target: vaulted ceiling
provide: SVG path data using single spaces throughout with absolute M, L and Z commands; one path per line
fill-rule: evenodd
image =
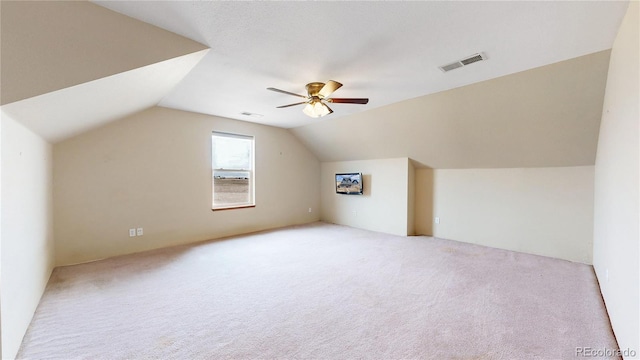
M 330 118 L 324 121 L 291 130 L 323 161 L 337 161 L 405 157 L 409 157 L 422 166 L 434 168 L 486 168 L 594 165 L 607 75 L 610 51 L 603 51 L 526 71 L 400 102 L 341 118 Z
M 2 110 L 54 143 L 155 105 L 289 128 L 323 161 L 407 156 L 426 166 L 444 168 L 469 167 L 557 166 L 593 164 L 610 49 L 629 2 L 622 1 L 566 2 L 217 2 L 183 1 L 1 2 L 2 29 Z M 316 120 L 305 116 L 299 106 L 277 110 L 276 106 L 297 102 L 298 98 L 265 90 L 270 86 L 303 95 L 306 82 L 337 80 L 345 85 L 334 94 L 338 97 L 369 97 L 369 105 L 332 104 L 333 114 Z M 489 59 L 444 74 L 437 67 L 481 51 Z M 242 112 L 261 114 L 251 118 Z

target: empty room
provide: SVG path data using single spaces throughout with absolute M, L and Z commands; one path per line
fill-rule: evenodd
M 0 352 L 2 359 L 548 359 L 640 359 L 640 3 L 636 1 L 526 1 L 322 2 L 120 1 L 1 1 L 0 6 Z

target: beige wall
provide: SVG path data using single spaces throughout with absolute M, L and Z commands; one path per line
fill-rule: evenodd
M 14 358 L 24 335 L 50 276 L 53 266 L 52 195 L 51 187 L 52 177 L 52 154 L 51 145 L 3 113 L 1 120 L 2 151 L 1 164 L 2 169 L 1 188 L 2 195 L 1 238 L 1 270 L 2 297 L 1 301 L 3 358 Z
M 208 48 L 194 41 L 168 31 L 107 9 L 87 1 L 2 1 L 1 29 L 2 35 L 2 92 L 0 99 L 2 105 L 98 79 Z
M 415 167 L 413 162 L 408 158 L 408 173 L 407 184 L 408 188 L 407 197 L 407 235 L 415 235 L 415 171 Z
M 156 248 L 318 220 L 320 166 L 318 160 L 287 130 L 246 122 L 156 107 L 54 145 L 54 196 L 56 255 L 56 264 L 61 265 L 86 261 Z M 211 211 L 211 134 L 212 130 L 255 135 L 256 169 L 256 208 Z M 144 227 L 143 237 L 128 237 L 128 228 Z
M 639 249 L 640 245 L 639 226 L 640 207 L 639 202 L 639 125 L 640 113 L 639 109 L 640 93 L 639 88 L 640 76 L 639 72 L 640 56 L 639 43 L 640 23 L 639 18 L 640 6 L 639 2 L 631 2 L 613 46 L 606 88 L 595 169 L 594 257 L 593 262 L 614 331 L 621 349 L 631 348 L 640 354 L 640 272 Z
M 419 235 L 424 235 L 433 236 L 433 190 L 433 178 L 434 170 L 427 168 L 417 168 L 415 174 L 415 232 Z
M 405 158 L 389 159 L 321 163 L 321 219 L 327 222 L 398 235 L 407 235 L 408 223 L 408 187 L 409 161 L 406 157 Z M 345 172 L 362 172 L 363 176 L 364 195 L 340 195 L 335 193 L 335 174 Z
M 416 222 L 420 233 L 429 234 L 428 222 L 432 222 L 434 217 L 440 217 L 440 224 L 431 224 L 433 236 L 442 238 L 587 263 L 592 263 L 591 248 L 593 217 L 593 166 L 575 167 L 502 169 L 462 169 L 440 170 L 419 169 L 417 179 L 417 207 L 419 216 Z M 433 203 L 422 203 L 428 201 L 432 191 Z M 431 209 L 433 218 L 427 217 Z M 432 190 L 428 189 L 432 180 Z
M 193 69 L 209 50 L 194 53 L 174 58 L 63 89 L 4 105 L 1 108 L 9 115 L 52 144 L 65 140 L 89 130 L 120 119 L 156 105 Z

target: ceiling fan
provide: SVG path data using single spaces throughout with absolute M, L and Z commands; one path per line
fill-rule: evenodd
M 365 104 L 367 104 L 369 100 L 368 98 L 328 98 L 332 93 L 344 85 L 331 79 L 326 84 L 321 82 L 313 82 L 306 85 L 307 95 L 305 96 L 290 92 L 274 88 L 266 88 L 269 90 L 299 97 L 306 99 L 305 101 L 287 105 L 279 106 L 276 108 L 284 108 L 298 105 L 307 104 L 303 110 L 303 112 L 308 116 L 316 118 L 327 115 L 333 112 L 327 105 L 327 103 Z

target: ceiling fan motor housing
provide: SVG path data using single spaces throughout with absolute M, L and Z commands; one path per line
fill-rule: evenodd
M 323 97 L 319 95 L 320 90 L 324 87 L 325 83 L 319 82 L 313 82 L 306 85 L 306 89 L 309 96 L 310 97 Z

